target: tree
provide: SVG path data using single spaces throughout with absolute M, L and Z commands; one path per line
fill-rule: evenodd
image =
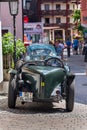
M 75 10 L 73 14 L 74 21 L 76 26 L 75 25 L 75 29 L 79 30 L 77 31 L 79 32 L 83 32 L 83 27 L 81 25 L 81 11 L 79 10 Z
M 3 50 L 3 55 L 12 54 L 13 54 L 13 42 L 14 44 L 13 38 L 14 38 L 12 34 L 9 32 L 7 33 L 5 33 L 2 38 L 2 50 L 3 48 L 2 52 Z
M 8 64 L 8 65 L 4 65 L 6 66 L 5 69 L 10 68 L 8 67 L 13 67 L 13 66 L 13 62 L 12 61 L 14 60 L 11 61 L 11 59 L 13 59 L 13 55 L 14 51 L 14 38 L 13 33 L 12 35 L 10 32 L 6 33 L 5 33 L 2 38 L 2 45 L 3 59 L 5 57 L 6 60 L 3 60 L 7 62 L 2 62 Z M 21 39 L 17 39 L 19 40 L 16 40 L 16 58 L 18 59 L 19 58 L 21 53 L 25 53 L 26 52 L 26 48 L 25 48 L 24 44 Z M 11 58 L 8 58 L 8 56 L 11 57 Z M 12 64 L 12 65 L 9 65 L 10 64 L 8 63 Z

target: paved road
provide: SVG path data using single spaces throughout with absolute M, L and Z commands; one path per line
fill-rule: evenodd
M 69 61 L 67 61 L 70 66 L 72 72 L 74 72 L 76 76 L 75 79 L 75 101 L 80 103 L 87 104 L 87 77 L 86 73 L 87 67 L 87 62 L 84 62 L 84 56 L 82 55 L 73 55 L 67 60 Z
M 69 113 L 66 112 L 64 108 L 65 108 L 65 104 L 66 103 L 62 102 L 58 104 L 54 103 L 53 105 L 51 104 L 43 104 L 45 105 L 39 104 L 29 104 L 21 105 L 18 100 L 17 103 L 17 108 L 13 110 L 8 108 L 7 105 L 7 97 L 5 96 L 0 96 L 0 130 L 87 130 L 87 96 L 86 91 L 87 93 L 87 87 L 86 82 L 87 84 L 87 78 L 85 74 L 86 65 L 83 61 L 82 62 L 83 58 L 82 56 L 71 56 L 72 57 L 68 58 L 68 63 L 71 67 L 71 69 L 76 75 L 76 86 L 75 91 L 76 95 L 75 100 L 75 104 L 73 112 Z M 83 96 L 85 100 L 85 102 L 82 102 Z M 82 60 L 81 58 L 82 57 Z M 86 94 L 83 94 L 84 93 Z

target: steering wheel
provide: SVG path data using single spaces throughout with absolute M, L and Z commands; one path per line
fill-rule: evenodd
M 55 57 L 51 57 L 45 60 L 45 65 L 48 66 L 57 67 L 64 68 L 64 64 L 63 63 L 59 58 Z

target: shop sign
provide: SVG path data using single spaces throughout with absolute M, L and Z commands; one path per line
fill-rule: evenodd
M 43 26 L 42 22 L 36 22 L 32 23 L 24 23 L 24 33 L 35 34 L 39 34 L 43 33 Z
M 24 23 L 24 45 L 27 46 L 31 44 L 32 44 L 32 35 L 34 35 L 35 33 L 35 35 L 39 34 L 41 36 L 43 33 L 43 24 L 40 22 L 35 22 L 33 23 Z

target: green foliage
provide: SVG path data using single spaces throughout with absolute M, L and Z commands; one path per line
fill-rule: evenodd
M 78 23 L 78 30 L 81 31 L 83 30 L 83 26 L 82 28 L 81 23 Z
M 73 15 L 74 21 L 75 22 L 79 22 L 80 21 L 80 17 L 81 15 L 80 10 L 75 10 Z
M 79 10 L 75 10 L 73 14 L 73 18 L 75 23 L 76 24 L 75 29 L 77 29 L 80 34 L 83 35 L 83 27 L 81 25 L 81 11 Z
M 21 39 L 18 39 L 16 42 L 16 55 L 18 59 L 20 55 L 20 54 L 24 54 L 26 51 L 26 47 L 25 49 L 24 44 Z
M 8 53 L 13 54 L 13 36 L 9 31 L 7 34 L 6 32 L 2 38 L 2 45 L 3 51 L 3 55 L 10 54 Z
M 4 35 L 2 38 L 2 43 L 3 55 L 12 54 L 13 56 L 14 50 L 14 36 L 9 32 L 5 34 Z M 24 44 L 21 39 L 17 39 L 19 40 L 16 40 L 16 56 L 18 59 L 21 53 L 25 53 L 26 51 L 26 47 L 25 49 Z

